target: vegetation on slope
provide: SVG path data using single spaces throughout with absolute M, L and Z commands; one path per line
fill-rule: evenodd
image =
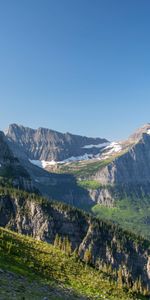
M 122 230 L 118 226 L 105 221 L 99 220 L 75 208 L 61 203 L 49 201 L 34 194 L 29 194 L 26 192 L 3 187 L 0 190 L 0 198 L 1 208 L 0 213 L 2 224 L 1 226 L 6 226 L 11 229 L 27 234 L 29 234 L 46 241 L 53 243 L 57 232 L 63 239 L 66 235 L 72 243 L 73 247 L 80 248 L 78 253 L 83 260 L 93 264 L 94 266 L 99 267 L 104 273 L 104 269 L 110 272 L 110 265 L 113 269 L 112 274 L 116 280 L 120 278 L 118 273 L 122 263 L 122 265 L 127 263 L 125 256 L 129 262 L 130 259 L 130 265 L 127 264 L 127 271 L 130 275 L 130 283 L 127 277 L 123 275 L 122 269 L 122 281 L 135 290 L 135 287 L 140 286 L 139 290 L 145 293 L 147 290 L 147 285 L 149 281 L 148 275 L 145 269 L 145 257 L 148 261 L 150 242 L 128 232 Z M 42 227 L 38 221 L 39 211 L 40 213 L 40 220 L 46 221 L 46 227 Z M 115 267 L 107 256 L 109 250 L 111 256 L 111 260 L 116 260 Z M 37 274 L 41 268 L 36 262 L 34 267 L 34 254 L 33 259 L 34 270 L 37 264 Z M 14 250 L 15 254 L 17 253 L 16 249 L 11 244 L 10 249 Z M 15 203 L 17 203 L 17 210 L 13 210 Z M 139 257 L 142 264 L 138 265 Z M 26 259 L 24 262 L 27 267 L 28 265 Z M 144 280 L 140 280 L 140 276 L 143 276 Z M 22 249 L 21 244 L 17 249 Z M 84 249 L 81 243 L 84 241 Z M 24 253 L 22 253 L 20 257 L 24 257 Z M 35 214 L 32 208 L 35 207 Z M 117 255 L 121 252 L 121 257 Z M 47 231 L 47 228 L 51 228 L 52 229 Z M 42 256 L 39 260 L 42 261 Z M 120 257 L 121 261 L 117 258 Z
M 51 169 L 51 167 L 48 167 L 47 170 L 52 171 L 58 173 L 66 173 L 74 175 L 78 178 L 88 178 L 93 175 L 102 168 L 108 165 L 114 158 L 114 157 L 109 158 L 111 159 L 106 159 L 102 161 L 96 160 L 89 160 L 77 162 L 73 162 L 62 164 L 58 164 L 57 167 Z
M 9 271 L 25 276 L 33 281 L 33 286 L 36 279 L 41 285 L 41 277 L 42 279 L 42 284 L 46 284 L 52 287 L 60 286 L 62 288 L 68 288 L 72 290 L 70 294 L 70 299 L 78 299 L 74 297 L 80 294 L 79 299 L 83 299 L 81 295 L 87 296 L 90 299 L 128 300 L 137 299 L 147 299 L 143 296 L 135 294 L 122 286 L 121 278 L 116 284 L 109 276 L 109 281 L 105 274 L 81 262 L 77 257 L 75 252 L 71 253 L 70 252 L 61 251 L 57 244 L 53 246 L 46 243 L 35 240 L 33 238 L 14 233 L 3 228 L 0 228 L 0 268 Z M 20 291 L 16 289 L 16 298 L 10 298 L 13 299 L 20 299 Z M 68 299 L 63 297 L 60 292 L 60 297 L 50 298 L 51 299 Z M 5 283 L 1 281 L 1 293 Z M 42 299 L 41 296 L 37 295 L 34 299 Z M 46 295 L 44 291 L 42 295 Z
M 134 199 L 125 198 L 127 199 L 117 200 L 114 207 L 110 208 L 97 204 L 92 208 L 92 211 L 96 217 L 99 217 L 100 219 L 109 220 L 115 223 L 120 225 L 122 228 L 135 232 L 135 233 L 144 237 L 150 239 L 150 199 L 146 198 L 141 199 L 143 200 L 137 199 L 132 198 Z
M 97 181 L 95 180 L 79 180 L 78 183 L 78 185 L 82 187 L 82 188 L 89 189 L 93 189 L 94 190 L 99 188 L 103 186 Z

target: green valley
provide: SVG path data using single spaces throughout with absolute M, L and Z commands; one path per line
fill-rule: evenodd
M 120 225 L 121 227 L 130 231 L 132 231 L 145 237 L 150 239 L 150 199 L 146 198 L 141 199 L 143 200 L 127 198 L 126 199 L 118 200 L 115 203 L 114 207 L 111 207 L 111 208 L 97 204 L 96 205 L 92 207 L 92 212 L 95 216 L 103 219 L 108 220 Z

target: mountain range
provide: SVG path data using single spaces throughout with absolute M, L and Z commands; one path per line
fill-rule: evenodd
M 150 150 L 150 124 L 145 125 L 139 129 L 125 141 L 111 142 L 104 138 L 90 138 L 83 136 L 73 135 L 69 133 L 64 134 L 44 128 L 32 129 L 12 123 L 4 133 L 0 131 L 0 226 L 24 235 L 28 235 L 37 240 L 56 245 L 56 239 L 59 248 L 71 247 L 72 255 L 76 255 L 83 263 L 87 263 L 96 269 L 100 269 L 103 274 L 111 277 L 113 288 L 116 280 L 121 287 L 132 289 L 132 293 L 125 296 L 114 296 L 113 292 L 107 296 L 111 299 L 145 299 L 145 295 L 149 294 L 150 286 L 150 243 Z M 14 233 L 3 230 L 2 235 L 2 243 L 1 248 L 8 251 L 8 262 L 12 257 L 16 265 L 17 259 L 14 255 Z M 17 235 L 17 241 L 22 240 L 23 249 L 28 249 L 27 241 Z M 37 264 L 32 257 L 31 268 L 35 273 Z M 41 263 L 37 267 L 44 272 Z M 134 295 L 134 291 L 143 295 L 144 296 Z M 107 297 L 99 295 L 101 300 Z M 54 250 L 56 258 L 59 253 Z M 63 244 L 64 241 L 71 244 Z M 62 270 L 60 276 L 64 276 Z M 24 263 L 21 259 L 22 268 Z M 86 283 L 90 285 L 89 279 Z M 30 249 L 29 258 L 32 251 Z M 0 265 L 4 263 L 0 260 Z M 90 293 L 94 293 L 91 288 Z
M 52 190 L 67 182 L 67 187 L 73 184 L 78 191 L 78 185 L 86 194 L 87 202 L 93 201 L 108 206 L 112 206 L 116 198 L 121 198 L 125 195 L 131 197 L 134 193 L 136 197 L 149 196 L 150 192 L 150 124 L 145 125 L 137 131 L 125 141 L 115 142 L 110 142 L 106 139 L 102 138 L 90 138 L 74 135 L 68 133 L 64 134 L 47 129 L 41 128 L 35 130 L 14 124 L 11 124 L 5 134 L 7 144 L 13 154 L 19 161 L 23 168 L 28 172 L 34 186 L 42 193 L 50 197 L 54 197 Z M 75 191 L 71 187 L 68 194 L 72 194 L 73 204 L 76 205 Z M 61 193 L 63 200 L 68 199 L 68 195 Z M 92 183 L 97 185 L 95 190 Z M 80 207 L 80 203 L 76 204 Z

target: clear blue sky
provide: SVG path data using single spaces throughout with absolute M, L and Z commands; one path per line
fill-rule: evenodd
M 5 129 L 9 123 L 17 123 L 33 127 L 47 127 L 64 132 L 68 131 L 73 133 L 105 137 L 109 139 L 118 139 L 125 138 L 138 127 L 145 123 L 150 122 L 150 0 L 144 0 L 20 0 L 0 0 L 0 128 Z

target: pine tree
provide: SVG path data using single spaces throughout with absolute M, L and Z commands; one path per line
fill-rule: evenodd
M 59 236 L 60 235 L 56 234 L 54 242 L 54 247 L 58 248 L 59 246 Z
M 92 261 L 92 254 L 90 249 L 89 248 L 87 249 L 86 250 L 84 254 L 84 259 L 87 264 L 90 264 Z
M 141 276 L 140 276 L 137 282 L 137 288 L 140 293 L 144 292 L 143 291 L 142 284 Z
M 118 272 L 118 287 L 121 288 L 123 287 L 123 282 L 122 269 L 120 265 Z
M 66 253 L 69 255 L 71 255 L 72 251 L 72 248 L 71 243 L 68 238 L 67 236 L 66 239 Z
M 78 248 L 76 247 L 73 252 L 72 254 L 74 258 L 78 258 Z

